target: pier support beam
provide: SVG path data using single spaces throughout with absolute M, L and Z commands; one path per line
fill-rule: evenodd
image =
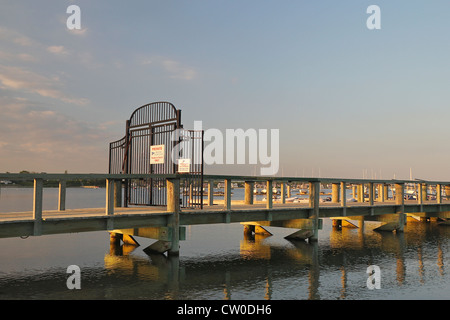
M 402 232 L 404 231 L 404 227 L 406 220 L 406 215 L 403 213 L 398 213 L 394 214 L 388 214 L 380 215 L 376 217 L 376 221 L 383 222 L 384 224 L 374 229 L 376 231 L 393 231 Z
M 332 227 L 336 229 L 341 229 L 342 227 L 342 219 L 332 219 Z
M 395 184 L 395 185 L 395 193 L 396 195 L 395 200 L 397 208 L 397 212 L 393 214 L 385 214 L 379 215 L 374 217 L 375 221 L 379 221 L 385 223 L 379 227 L 373 230 L 380 231 L 389 231 L 404 232 L 404 226 L 406 222 L 406 215 L 404 212 L 404 183 Z
M 244 227 L 244 235 L 249 236 L 250 236 L 254 233 L 255 229 L 255 225 L 245 224 Z
M 257 222 L 251 222 L 247 224 L 242 223 L 240 224 L 244 224 L 244 235 L 249 236 L 253 235 L 253 233 L 256 234 L 266 236 L 272 236 L 272 233 L 267 230 Z

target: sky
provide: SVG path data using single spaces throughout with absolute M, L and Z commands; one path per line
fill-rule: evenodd
M 50 1 L 0 1 L 0 172 L 17 172 L 24 170 L 39 172 L 103 173 L 108 171 L 108 143 L 121 138 L 125 131 L 125 122 L 136 108 L 153 101 L 169 101 L 182 111 L 184 128 L 193 128 L 195 121 L 202 121 L 204 129 L 279 129 L 279 175 L 360 178 L 408 179 L 411 169 L 414 178 L 450 181 L 450 154 L 448 124 L 450 117 L 450 80 L 449 1 L 386 1 L 382 0 L 304 1 L 297 0 L 269 1 L 265 0 L 115 1 Z M 256 166 L 236 165 L 207 166 L 206 173 L 255 174 Z M 381 29 L 370 30 L 366 24 L 369 5 L 379 5 Z M 67 21 L 71 15 L 66 9 L 71 5 L 79 5 L 81 30 L 68 30 Z

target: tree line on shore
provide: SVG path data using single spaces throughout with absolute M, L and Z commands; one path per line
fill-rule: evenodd
M 105 187 L 106 183 L 105 179 L 77 179 L 75 180 L 69 180 L 65 183 L 67 187 L 77 187 L 92 186 Z M 1 184 L 8 186 L 30 187 L 34 186 L 34 179 L 28 180 L 10 180 L 8 184 Z M 59 187 L 59 181 L 53 180 L 44 180 L 43 183 L 44 187 Z M 25 174 L 29 174 L 36 173 L 38 172 L 30 172 L 26 170 L 23 170 L 18 173 Z

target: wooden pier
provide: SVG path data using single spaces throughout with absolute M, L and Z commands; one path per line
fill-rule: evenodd
M 184 208 L 180 207 L 180 180 L 190 176 L 183 174 L 10 174 L 0 174 L 0 180 L 34 180 L 33 210 L 29 212 L 16 212 L 0 213 L 0 238 L 48 235 L 50 234 L 84 232 L 105 230 L 111 232 L 111 241 L 121 241 L 137 245 L 136 236 L 157 239 L 147 250 L 167 253 L 171 255 L 179 255 L 179 242 L 185 239 L 185 226 L 203 224 L 232 223 L 241 223 L 245 233 L 263 233 L 270 234 L 264 227 L 279 227 L 296 229 L 288 238 L 310 241 L 317 241 L 323 218 L 333 219 L 333 225 L 337 227 L 345 226 L 346 221 L 357 224 L 359 228 L 364 228 L 364 221 L 377 221 L 381 224 L 376 230 L 402 232 L 408 219 L 415 219 L 421 221 L 436 219 L 445 225 L 450 217 L 450 182 L 439 181 L 314 178 L 204 175 L 205 186 L 207 190 L 204 195 L 208 202 L 202 209 Z M 122 182 L 128 179 L 150 179 L 148 178 L 166 179 L 167 206 L 122 207 Z M 105 197 L 105 206 L 101 208 L 66 209 L 66 182 L 79 179 L 102 179 L 106 180 Z M 59 181 L 59 196 L 58 207 L 53 210 L 43 210 L 44 181 Z M 245 185 L 245 198 L 241 200 L 232 200 L 232 185 L 235 181 Z M 266 201 L 255 201 L 253 192 L 256 184 L 265 186 L 267 192 Z M 306 188 L 305 201 L 292 202 L 293 191 L 299 184 Z M 224 183 L 224 197 L 214 196 L 214 182 Z M 321 201 L 321 192 L 326 186 L 331 187 L 330 201 Z M 277 185 L 281 190 L 279 199 L 273 199 L 273 189 Z M 415 200 L 404 199 L 412 194 L 405 190 L 415 190 Z M 352 191 L 352 202 L 347 200 L 347 189 Z

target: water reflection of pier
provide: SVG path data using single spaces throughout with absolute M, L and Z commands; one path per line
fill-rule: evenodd
M 425 275 L 424 251 L 432 246 L 439 275 L 443 276 L 445 270 L 443 240 L 450 238 L 450 229 L 438 228 L 440 236 L 436 237 L 435 224 L 411 223 L 405 233 L 381 233 L 368 230 L 364 231 L 349 228 L 333 229 L 330 233 L 328 245 L 298 241 L 291 241 L 289 246 L 271 245 L 266 236 L 245 234 L 240 243 L 240 255 L 222 257 L 219 261 L 212 260 L 200 261 L 184 261 L 177 257 L 161 255 L 150 255 L 150 262 L 144 257 L 136 257 L 129 254 L 133 248 L 128 245 L 112 245 L 110 254 L 105 256 L 105 267 L 112 271 L 126 273 L 150 281 L 156 285 L 153 289 L 160 292 L 164 290 L 166 299 L 195 299 L 210 288 L 215 291 L 220 280 L 223 284 L 223 291 L 212 299 L 236 299 L 235 292 L 246 292 L 248 287 L 260 292 L 260 299 L 281 299 L 273 294 L 277 281 L 283 282 L 289 279 L 296 283 L 297 292 L 302 296 L 285 298 L 290 299 L 320 299 L 321 290 L 328 290 L 324 287 L 330 284 L 335 288 L 339 287 L 336 298 L 343 299 L 347 298 L 349 278 L 358 271 L 363 282 L 358 284 L 359 287 L 365 286 L 368 275 L 365 273 L 367 266 L 378 263 L 380 256 L 388 257 L 390 270 L 395 270 L 395 285 L 402 286 L 408 273 L 418 278 L 421 284 L 425 282 Z M 417 265 L 407 267 L 407 262 L 414 258 Z M 338 276 L 330 270 L 340 270 Z

